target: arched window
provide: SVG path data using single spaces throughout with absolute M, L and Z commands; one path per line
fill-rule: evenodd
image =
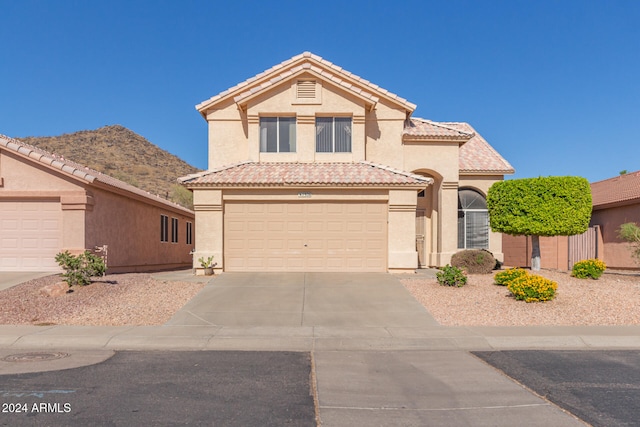
M 458 192 L 458 249 L 488 249 L 489 243 L 489 229 L 488 212 L 485 198 L 479 193 L 471 189 L 460 189 Z

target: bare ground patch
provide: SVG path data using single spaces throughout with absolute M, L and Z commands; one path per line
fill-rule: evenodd
M 0 292 L 0 324 L 11 325 L 45 325 L 49 324 L 68 325 L 115 326 L 128 325 L 160 325 L 166 322 L 185 304 L 203 288 L 204 283 L 177 282 L 156 280 L 148 273 L 109 274 L 84 287 L 74 286 L 69 293 L 58 297 L 42 296 L 39 291 L 43 286 L 63 281 L 59 275 L 49 276 L 29 281 Z

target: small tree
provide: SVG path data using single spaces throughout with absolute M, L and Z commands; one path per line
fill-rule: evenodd
M 592 202 L 589 182 L 585 178 L 569 176 L 565 177 L 545 177 L 509 180 L 494 183 L 487 193 L 487 204 L 492 230 L 512 235 L 532 236 L 532 251 L 531 268 L 535 271 L 540 270 L 540 251 L 539 236 L 552 236 L 581 234 L 588 229 L 592 208 Z
M 66 271 L 62 275 L 69 286 L 78 285 L 83 286 L 91 283 L 91 277 L 100 276 L 104 275 L 106 271 L 106 267 L 103 259 L 87 251 L 76 256 L 65 250 L 65 251 L 57 254 L 54 260 Z
M 631 244 L 632 255 L 636 258 L 637 262 L 640 262 L 640 227 L 635 223 L 629 222 L 631 223 L 625 223 L 620 226 L 618 230 L 618 236 Z

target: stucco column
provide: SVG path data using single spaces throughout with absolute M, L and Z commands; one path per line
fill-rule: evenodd
M 201 270 L 199 258 L 207 258 L 213 255 L 214 270 L 219 271 L 223 271 L 223 220 L 222 197 L 222 190 L 200 189 L 194 189 L 193 193 L 194 195 L 195 227 L 195 251 L 193 257 L 193 267 Z
M 366 138 L 365 133 L 365 115 L 353 115 L 352 138 L 352 153 L 354 162 L 361 161 L 365 160 L 365 142 Z
M 313 162 L 315 157 L 315 116 L 311 115 L 301 115 L 303 114 L 297 116 L 296 131 L 296 142 L 297 160 L 301 162 Z
M 418 257 L 415 240 L 416 236 L 415 222 L 417 199 L 417 192 L 414 188 L 405 190 L 389 190 L 388 232 L 388 266 L 389 272 L 393 272 L 400 273 L 415 270 L 418 266 Z
M 62 246 L 63 250 L 68 250 L 73 254 L 78 254 L 86 251 L 86 237 L 85 233 L 86 211 L 92 211 L 94 203 L 93 196 L 87 193 L 82 193 L 62 195 L 60 199 L 62 214 Z
M 451 262 L 451 258 L 458 250 L 458 181 L 444 181 L 441 186 L 440 198 L 439 202 L 440 210 L 438 221 L 439 228 L 438 233 L 439 238 L 438 247 L 438 251 L 436 255 L 436 266 L 443 266 Z
M 248 130 L 248 160 L 255 162 L 259 161 L 260 157 L 260 117 L 256 114 L 247 114 Z M 225 142 L 228 144 L 229 142 Z

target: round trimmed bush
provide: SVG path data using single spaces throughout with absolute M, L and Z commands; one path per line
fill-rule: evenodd
M 532 275 L 528 274 L 510 281 L 507 285 L 508 290 L 512 293 L 517 300 L 523 300 L 526 302 L 546 301 L 551 300 L 555 297 L 555 293 L 557 289 L 557 283 L 538 275 Z
M 603 273 L 606 269 L 606 266 L 604 262 L 598 259 L 589 259 L 587 260 L 579 261 L 573 265 L 571 276 L 582 279 L 587 278 L 598 279 Z
M 492 253 L 486 250 L 472 249 L 460 251 L 453 255 L 451 261 L 451 265 L 464 270 L 470 274 L 490 274 L 494 269 L 496 265 L 496 261 Z

